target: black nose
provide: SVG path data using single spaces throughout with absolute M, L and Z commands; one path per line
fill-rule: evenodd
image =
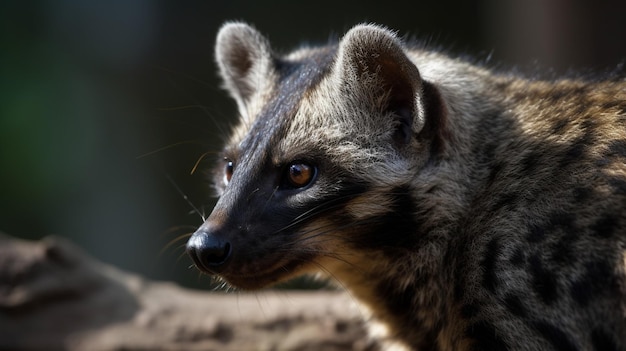
M 187 243 L 186 250 L 189 255 L 200 270 L 213 274 L 220 273 L 226 266 L 227 261 L 231 254 L 232 250 L 231 244 L 227 241 L 219 238 L 212 234 L 200 229 L 193 234 Z

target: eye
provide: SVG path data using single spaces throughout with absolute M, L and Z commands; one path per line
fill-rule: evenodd
M 301 188 L 306 186 L 310 184 L 313 180 L 315 176 L 316 172 L 316 168 L 307 163 L 299 162 L 295 162 L 290 164 L 286 170 L 286 178 L 287 182 L 291 187 L 296 188 Z
M 234 163 L 231 161 L 227 159 L 226 158 L 226 163 L 224 169 L 224 176 L 223 180 L 225 185 L 229 185 L 228 184 L 230 181 L 231 180 L 234 169 Z

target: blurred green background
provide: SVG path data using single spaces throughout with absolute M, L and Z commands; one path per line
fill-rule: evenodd
M 362 22 L 376 22 L 458 54 L 532 74 L 538 70 L 556 73 L 573 71 L 602 72 L 621 70 L 626 53 L 625 2 L 542 0 L 449 0 L 404 2 L 384 1 L 181 1 L 117 0 L 101 1 L 60 0 L 54 1 L 0 1 L 0 224 L 0 231 L 19 237 L 34 239 L 53 234 L 69 238 L 99 259 L 155 279 L 174 280 L 191 287 L 208 287 L 210 279 L 200 278 L 183 252 L 184 239 L 167 246 L 176 237 L 193 231 L 202 221 L 189 202 L 208 215 L 214 201 L 207 173 L 211 165 L 211 154 L 200 162 L 197 172 L 190 174 L 196 162 L 204 153 L 219 149 L 224 131 L 235 119 L 235 105 L 219 87 L 213 56 L 214 37 L 219 26 L 226 20 L 246 20 L 268 35 L 277 51 L 284 52 L 303 43 L 326 43 L 329 37 L 338 37 L 353 25 Z

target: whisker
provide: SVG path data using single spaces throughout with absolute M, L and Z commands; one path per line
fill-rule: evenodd
M 141 159 L 169 149 L 178 146 L 188 144 L 197 144 L 202 145 L 202 142 L 198 140 L 186 140 L 184 141 L 176 142 L 149 152 L 145 153 L 135 157 L 137 159 Z
M 319 269 L 327 274 L 340 286 L 342 290 L 348 293 L 352 300 L 358 304 L 358 300 L 353 296 L 351 292 L 341 279 L 334 274 L 333 272 L 328 269 L 322 264 L 318 262 L 313 262 Z
M 266 312 L 259 298 L 259 295 L 255 293 L 255 297 L 256 299 L 262 314 L 265 317 L 263 318 L 267 318 L 268 317 Z
M 355 196 L 354 194 L 351 194 L 330 200 L 311 209 L 305 212 L 294 218 L 290 223 L 283 227 L 275 231 L 273 234 L 277 234 L 283 231 L 301 223 L 315 216 L 334 209 L 339 208 L 344 204 L 340 203 L 333 204 L 334 202 Z
M 182 197 L 191 207 L 194 211 L 194 212 L 200 216 L 203 222 L 207 220 L 205 218 L 204 216 L 196 206 L 192 203 L 188 197 L 176 183 L 171 177 L 168 173 L 164 173 L 166 178 L 173 186 Z
M 184 251 L 177 257 L 176 262 L 177 263 L 179 263 L 183 257 L 187 256 L 186 253 L 186 251 Z M 178 247 L 180 247 L 184 246 L 182 245 L 180 246 Z M 194 267 L 196 266 L 192 266 L 190 267 Z
M 158 70 L 177 75 L 184 77 L 189 80 L 196 82 L 204 86 L 209 88 L 213 88 L 215 86 L 214 85 L 207 82 L 199 79 L 188 74 L 184 73 L 180 71 L 176 71 L 163 66 L 152 64 L 154 65 L 151 65 L 152 68 Z
M 321 227 L 313 228 L 309 230 L 302 233 L 297 240 L 290 242 L 290 244 L 300 244 L 303 242 L 323 235 L 326 236 L 335 231 L 339 231 L 353 227 L 367 225 L 372 224 L 378 222 L 374 219 L 369 220 L 361 220 L 357 222 L 355 221 L 344 224 L 338 226 L 334 223 L 329 223 Z M 337 235 L 331 235 L 331 237 L 340 237 Z M 349 238 L 342 237 L 343 241 Z M 324 229 L 329 228 L 329 231 Z
M 179 106 L 173 107 L 160 107 L 155 109 L 158 111 L 179 111 L 183 110 L 196 108 L 201 109 L 208 108 L 208 106 L 202 105 L 192 104 L 190 105 Z
M 247 197 L 246 201 L 249 201 L 252 196 L 259 191 L 260 191 L 260 188 L 255 188 L 255 189 L 251 191 L 249 195 Z
M 172 233 L 183 230 L 186 231 L 190 230 L 194 230 L 195 232 L 196 226 L 190 225 L 179 225 L 177 226 L 173 226 L 162 232 L 159 236 L 160 240 L 161 239 L 165 237 L 169 237 Z
M 201 162 L 207 155 L 212 154 L 218 154 L 218 152 L 212 151 L 207 151 L 201 155 L 195 163 L 190 172 L 191 175 L 193 175 Z
M 335 252 L 316 249 L 307 249 L 309 250 L 298 249 L 297 252 L 308 253 L 314 253 L 320 256 L 322 256 L 336 260 L 346 264 L 354 268 L 358 268 L 353 264 L 340 256 L 339 257 L 339 253 Z M 295 250 L 276 250 L 279 251 L 292 252 Z M 313 261 L 310 262 L 314 262 L 314 259 Z M 359 271 L 361 271 L 360 268 Z
M 348 288 L 344 282 L 331 271 L 322 264 L 316 261 L 306 262 L 311 263 L 318 267 L 320 271 L 326 273 L 350 298 L 355 304 L 358 308 L 359 312 L 364 319 L 366 315 L 361 308 L 361 306 L 357 299 Z M 335 257 L 330 257 L 333 258 Z
M 347 199 L 347 198 L 359 196 L 361 194 L 349 194 L 336 198 L 334 198 L 311 209 L 307 211 L 306 211 L 295 218 L 294 221 L 299 220 L 304 217 L 308 216 L 310 213 L 315 211 L 322 207 L 326 206 L 331 203 L 341 200 Z
M 177 237 L 169 241 L 160 251 L 158 255 L 159 256 L 163 255 L 164 253 L 176 243 L 186 238 L 191 237 L 191 235 L 194 233 L 189 232 L 191 233 L 187 233 L 180 235 Z
M 279 188 L 277 185 L 273 190 L 273 191 L 270 195 L 263 208 L 263 212 L 267 207 L 267 206 L 272 198 L 276 195 L 275 194 Z
M 213 115 L 208 109 L 205 105 L 201 104 L 187 90 L 181 87 L 177 84 L 168 76 L 166 79 L 168 80 L 171 86 L 189 98 L 193 103 L 193 105 L 200 109 L 205 115 L 209 117 L 214 126 L 218 129 L 220 135 L 224 135 L 228 134 L 224 128 Z M 155 68 L 171 73 L 181 75 L 190 80 L 206 85 L 207 83 L 185 74 L 180 72 L 175 72 L 163 67 L 155 66 Z

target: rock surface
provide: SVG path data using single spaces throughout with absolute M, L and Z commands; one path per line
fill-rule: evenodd
M 47 238 L 37 242 L 31 242 L 0 235 L 0 350 L 78 350 L 101 351 L 126 350 L 379 350 L 378 346 L 367 338 L 359 309 L 347 294 L 333 291 L 313 292 L 270 291 L 258 294 L 201 292 L 182 288 L 172 283 L 152 282 L 96 261 L 62 238 Z

